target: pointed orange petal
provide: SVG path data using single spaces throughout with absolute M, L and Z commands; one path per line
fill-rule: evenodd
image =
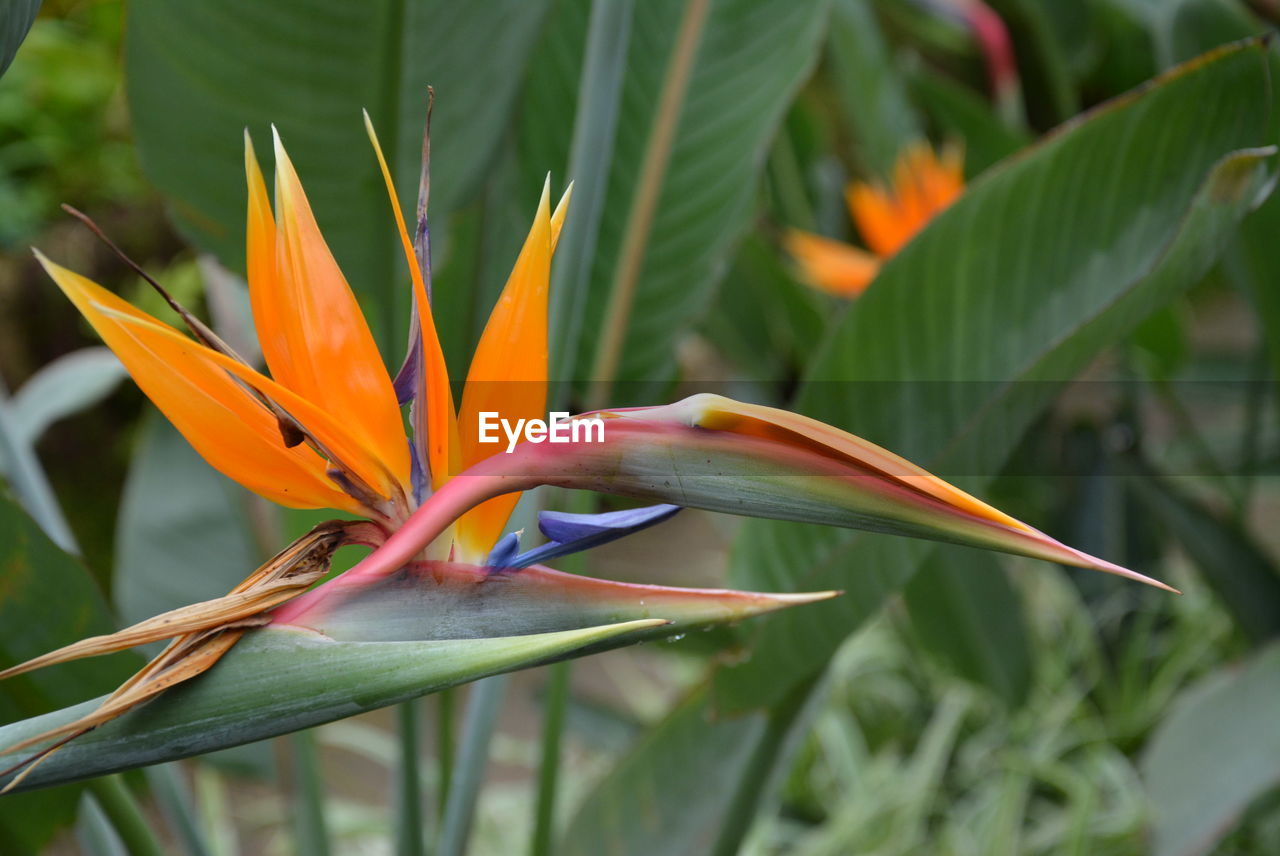
M 794 229 L 787 232 L 784 239 L 785 247 L 798 264 L 802 278 L 806 283 L 828 293 L 842 297 L 854 297 L 862 293 L 879 272 L 880 262 L 876 257 L 856 247 L 818 235 Z
M 433 317 L 430 301 L 395 191 L 394 183 L 371 121 L 366 111 L 364 117 L 366 130 L 374 149 L 391 203 L 403 250 L 412 281 L 423 345 L 423 363 L 427 401 L 417 405 L 425 408 L 425 418 L 416 430 L 424 430 L 427 437 L 428 464 L 433 487 L 437 488 L 457 469 L 459 452 L 458 448 L 456 413 L 446 365 Z
M 199 354 L 208 350 L 80 275 L 55 264 L 36 251 L 41 264 L 123 363 L 139 386 L 192 445 L 217 470 L 269 500 L 292 507 L 333 508 L 359 513 L 361 508 L 326 477 L 326 462 L 306 445 L 286 449 L 275 417 L 222 370 Z M 124 318 L 169 330 L 171 337 L 142 338 L 136 335 Z
M 467 468 L 501 450 L 503 445 L 478 443 L 478 419 L 481 412 L 495 412 L 507 420 L 546 418 L 548 367 L 548 290 L 553 231 L 549 212 L 549 180 L 545 187 L 530 231 L 506 285 L 490 316 L 472 359 L 459 416 L 459 432 L 462 445 L 462 465 Z M 466 556 L 472 559 L 481 559 L 499 536 L 519 496 L 513 493 L 484 503 L 459 520 L 458 538 Z
M 869 249 L 878 256 L 886 258 L 894 254 L 905 241 L 907 235 L 902 225 L 900 214 L 895 200 L 891 198 L 881 189 L 865 183 L 855 182 L 846 191 L 847 204 L 859 234 Z
M 136 313 L 122 313 L 115 307 L 95 304 L 101 315 L 119 322 L 136 340 L 155 350 L 171 350 L 176 347 L 183 353 L 233 376 L 276 403 L 295 419 L 337 460 L 350 467 L 350 461 L 378 461 L 371 451 L 362 445 L 360 438 L 349 431 L 346 423 L 341 422 L 311 402 L 281 384 L 232 358 L 192 341 L 188 337 L 148 316 Z M 352 466 L 356 474 L 367 483 L 371 483 L 369 476 Z M 385 470 L 379 470 L 371 475 L 389 478 Z
M 296 172 L 278 137 L 275 133 L 277 223 L 276 228 L 276 278 L 258 281 L 259 303 L 275 305 L 257 325 L 263 329 L 270 322 L 274 328 L 261 330 L 267 364 L 278 381 L 325 411 L 359 439 L 361 446 L 376 455 L 376 461 L 345 461 L 349 466 L 371 479 L 369 484 L 389 497 L 410 481 L 410 463 L 401 414 L 390 379 L 356 300 L 322 236 Z M 399 486 L 373 475 L 379 471 L 390 473 Z

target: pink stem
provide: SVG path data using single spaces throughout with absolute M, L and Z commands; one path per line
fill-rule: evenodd
M 491 471 L 510 469 L 514 457 L 527 446 L 520 446 L 513 455 L 491 457 L 448 481 L 411 514 L 404 524 L 389 536 L 383 544 L 345 573 L 327 583 L 288 602 L 275 611 L 273 623 L 296 623 L 322 600 L 333 597 L 394 572 L 412 560 L 464 513 L 484 501 L 503 494 L 525 490 L 537 486 L 543 480 L 532 474 L 533 467 L 523 468 L 529 471 L 519 476 Z

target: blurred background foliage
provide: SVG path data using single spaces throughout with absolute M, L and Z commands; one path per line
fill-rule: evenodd
M 128 253 L 252 354 L 243 283 L 242 129 L 248 128 L 264 161 L 272 122 L 287 142 L 335 253 L 360 297 L 390 364 L 403 343 L 408 290 L 358 110 L 370 110 L 406 201 L 415 195 L 426 85 L 434 85 L 432 216 L 436 313 L 454 376 L 460 376 L 549 170 L 555 190 L 575 179 L 575 205 L 554 275 L 554 352 L 564 405 L 656 403 L 699 388 L 796 408 L 904 453 L 1069 543 L 1178 585 L 1181 597 L 1024 561 L 886 538 L 689 513 L 572 568 L 602 576 L 777 590 L 841 587 L 846 597 L 732 629 L 523 674 L 399 712 L 431 724 L 420 784 L 430 806 L 427 830 L 397 830 L 395 773 L 401 752 L 392 715 L 371 715 L 106 783 L 0 798 L 0 852 L 119 852 L 119 807 L 131 790 L 165 846 L 197 854 L 390 852 L 491 853 L 1266 854 L 1280 852 L 1280 612 L 1277 376 L 1280 372 L 1280 200 L 1269 197 L 1276 112 L 1274 47 L 1254 42 L 1160 78 L 1178 63 L 1272 28 L 1280 13 L 1272 0 L 491 0 L 466 4 L 432 0 L 131 0 L 15 0 L 1 15 L 0 180 L 0 459 L 11 496 L 0 509 L 0 657 L 15 662 L 80 635 L 223 592 L 286 539 L 325 515 L 274 512 L 207 468 L 127 382 L 26 252 L 33 245 L 159 314 L 161 308 L 121 263 L 57 208 L 66 201 L 90 213 Z M 865 296 L 849 302 L 806 287 L 779 242 L 788 227 L 854 241 L 843 198 L 848 181 L 887 181 L 903 148 L 922 138 L 962 146 L 969 192 L 887 265 Z M 0 695 L 6 722 L 101 692 L 130 665 L 123 657 L 12 681 Z

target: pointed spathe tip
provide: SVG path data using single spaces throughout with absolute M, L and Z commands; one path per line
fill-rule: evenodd
M 824 601 L 836 598 L 844 594 L 844 590 L 826 590 L 828 591 L 793 593 L 772 593 L 764 596 L 783 605 L 800 605 Z
M 1116 575 L 1160 589 L 1175 594 L 1182 594 L 1181 591 L 1159 580 L 1107 561 L 1081 554 L 1091 563 L 1087 566 L 1096 570 Z

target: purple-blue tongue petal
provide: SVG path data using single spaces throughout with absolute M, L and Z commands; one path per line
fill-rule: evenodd
M 523 565 L 517 565 L 512 562 L 516 559 L 520 544 L 520 531 L 512 531 L 503 536 L 491 550 L 485 562 L 487 566 L 494 568 L 502 568 L 523 567 Z
M 595 514 L 581 514 L 547 511 L 539 512 L 538 525 L 543 535 L 549 539 L 547 543 L 510 559 L 509 564 L 499 565 L 491 560 L 506 540 L 501 541 L 491 554 L 489 565 L 497 567 L 521 568 L 562 556 L 599 546 L 667 520 L 682 508 L 678 505 L 660 504 L 638 508 Z

